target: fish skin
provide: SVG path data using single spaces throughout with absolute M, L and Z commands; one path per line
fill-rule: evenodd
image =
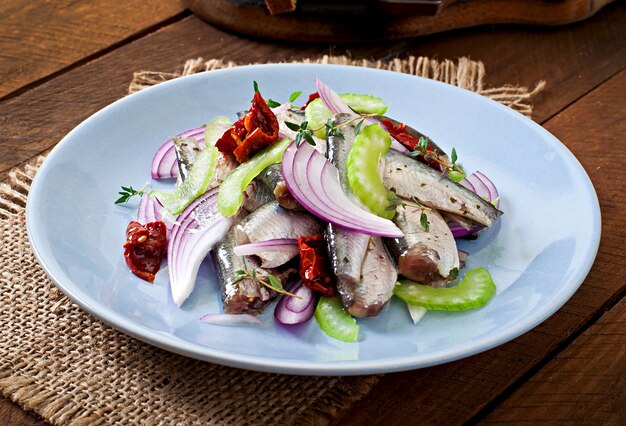
M 286 182 L 282 173 L 282 165 L 278 164 L 269 165 L 265 170 L 264 169 L 258 177 L 261 182 L 271 191 L 275 198 L 280 204 L 283 207 L 290 210 L 301 211 L 305 210 L 303 206 L 293 197 L 289 190 Z
M 351 314 L 357 317 L 373 316 L 379 313 L 392 296 L 397 276 L 396 268 L 380 237 L 373 237 L 328 224 L 326 231 L 326 236 L 331 264 L 337 279 L 337 288 L 344 306 Z M 327 157 L 338 169 L 343 190 L 356 204 L 361 205 L 350 189 L 346 173 L 346 166 L 350 149 L 356 137 L 355 123 L 340 126 L 343 137 L 331 136 L 327 138 Z M 333 119 L 333 126 L 341 125 L 352 118 L 349 114 L 338 114 Z
M 226 178 L 238 165 L 237 161 L 233 157 L 229 155 L 225 155 L 220 152 L 218 155 L 214 174 L 209 184 L 208 189 L 213 188 L 219 186 Z
M 216 245 L 212 252 L 212 256 L 221 288 L 224 312 L 231 314 L 252 313 L 256 313 L 261 311 L 276 297 L 276 293 L 254 280 L 247 278 L 240 280 L 235 271 L 242 269 L 246 266 L 250 271 L 250 268 L 259 268 L 259 264 L 257 260 L 253 259 L 246 259 L 246 264 L 245 266 L 242 257 L 234 255 L 233 248 L 236 245 L 234 227 L 229 232 L 221 242 Z
M 179 176 L 181 181 L 184 181 L 187 177 L 192 167 L 196 160 L 197 156 L 201 149 L 195 139 L 182 137 L 174 137 L 172 140 L 176 154 L 179 171 Z
M 361 280 L 361 268 L 370 240 L 370 236 L 345 229 L 328 223 L 326 230 L 326 237 L 331 265 L 338 280 L 338 289 L 345 303 L 350 304 L 352 297 L 349 290 L 343 291 L 342 289 L 350 289 L 356 286 Z M 356 137 L 354 126 L 350 125 L 341 126 L 341 131 L 344 137 L 332 136 L 327 137 L 327 156 L 330 162 L 337 168 L 342 188 L 351 200 L 361 205 L 350 189 L 347 178 L 346 167 L 349 153 L 353 142 Z M 352 118 L 349 114 L 338 114 L 333 119 L 333 126 L 341 125 Z
M 487 227 L 491 226 L 502 213 L 490 203 L 463 186 L 443 175 L 439 172 L 424 164 L 400 153 L 390 150 L 385 159 L 385 165 L 383 179 L 385 186 L 399 197 L 407 199 L 417 199 L 423 205 L 462 216 Z
M 233 248 L 236 244 L 234 226 L 221 242 L 217 244 L 212 252 L 212 257 L 221 288 L 224 312 L 231 314 L 254 314 L 259 313 L 276 298 L 277 293 L 253 279 L 247 278 L 240 280 L 235 271 L 246 268 L 250 271 L 255 268 L 257 276 L 265 280 L 269 274 L 275 275 L 282 283 L 285 288 L 298 277 L 297 265 L 289 265 L 278 270 L 261 268 L 258 260 L 253 257 L 245 256 L 245 265 L 243 258 L 233 253 Z
M 353 232 L 329 223 L 327 225 L 325 233 L 330 263 L 333 271 L 337 279 L 337 288 L 340 295 L 345 306 L 350 306 L 354 301 L 354 294 L 352 289 L 356 287 L 361 280 L 361 272 L 364 258 L 366 254 L 370 239 L 369 235 Z
M 285 209 L 279 205 L 277 201 L 272 201 L 259 208 L 235 225 L 235 241 L 239 245 L 281 238 L 289 238 L 296 239 L 302 236 L 318 234 L 322 232 L 322 226 L 316 218 L 305 212 L 296 212 Z M 267 252 L 256 254 L 261 260 L 261 268 L 274 268 L 284 264 L 297 255 L 284 252 Z
M 338 290 L 342 298 L 342 302 L 349 302 L 347 309 L 350 314 L 359 318 L 376 316 L 386 305 L 393 295 L 393 289 L 397 280 L 397 272 L 396 267 L 385 247 L 381 237 L 371 237 L 362 264 L 360 281 L 353 287 L 345 281 L 338 281 Z M 344 294 L 349 295 L 348 299 L 344 300 Z
M 393 220 L 396 224 L 405 234 L 403 238 L 385 239 L 386 244 L 398 264 L 398 273 L 411 280 L 435 287 L 441 287 L 447 285 L 455 279 L 460 265 L 456 241 L 442 216 L 435 210 L 422 208 L 418 206 L 405 205 L 397 207 L 397 213 Z M 420 221 L 422 213 L 426 215 L 429 224 L 427 232 L 422 226 Z
M 480 225 L 473 221 L 469 219 L 459 215 L 453 213 L 445 212 L 441 215 L 445 218 L 443 219 L 448 219 L 457 223 L 467 230 L 470 230 L 479 226 Z
M 274 196 L 273 195 L 266 186 L 261 183 L 256 178 L 245 188 L 245 198 L 244 202 L 242 206 L 245 210 L 251 213 L 258 209 L 262 206 L 274 200 Z

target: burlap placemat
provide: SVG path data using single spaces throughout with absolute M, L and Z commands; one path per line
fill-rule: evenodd
M 0 392 L 53 424 L 61 425 L 104 424 L 324 424 L 344 413 L 376 384 L 378 376 L 350 377 L 300 377 L 253 372 L 201 362 L 161 350 L 120 333 L 81 310 L 57 289 L 39 266 L 30 249 L 25 228 L 25 205 L 30 184 L 44 158 L 40 157 L 32 162 L 11 171 L 7 182 L 0 185 L 0 329 Z M 457 63 L 413 57 L 386 62 L 357 61 L 342 57 L 325 57 L 311 62 L 350 64 L 389 69 L 435 79 L 457 85 L 493 98 L 527 115 L 532 113 L 530 97 L 543 88 L 543 81 L 532 91 L 518 87 L 485 88 L 483 81 L 485 73 L 483 63 L 460 59 Z M 180 73 L 140 72 L 135 74 L 129 89 L 130 93 L 162 81 L 196 72 L 237 65 L 219 60 L 204 61 L 200 58 L 188 61 Z

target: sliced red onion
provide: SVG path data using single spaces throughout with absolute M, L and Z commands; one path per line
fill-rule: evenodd
M 398 238 L 404 235 L 400 229 L 391 221 L 375 215 L 365 210 L 350 200 L 341 187 L 338 171 L 325 157 L 309 144 L 303 143 L 298 148 L 294 141 L 287 149 L 282 160 L 283 174 L 290 192 L 299 203 L 312 214 L 325 221 L 353 231 L 370 235 Z
M 174 224 L 175 219 L 157 200 L 152 198 L 146 193 L 144 193 L 140 201 L 138 210 L 137 221 L 143 224 L 158 221 L 163 221 L 169 232 Z
M 474 192 L 482 198 L 487 199 L 485 200 L 490 200 L 490 193 L 488 188 L 482 180 L 478 178 L 476 174 L 474 173 L 466 178 L 474 187 L 475 191 Z
M 497 189 L 491 180 L 486 177 L 483 173 L 477 171 L 461 181 L 460 184 L 471 190 L 478 195 L 490 202 L 495 203 L 496 208 L 499 208 L 500 203 L 499 194 Z M 482 226 L 478 226 L 468 230 L 456 222 L 453 221 L 448 223 L 448 225 L 454 237 L 461 237 L 477 233 L 485 228 Z
M 170 287 L 174 302 L 179 306 L 186 300 L 193 290 L 200 265 L 213 246 L 224 237 L 234 222 L 234 217 L 227 218 L 219 214 L 217 207 L 217 200 L 218 188 L 213 188 L 189 204 L 177 218 L 172 228 L 171 236 L 168 242 L 168 259 Z
M 489 199 L 491 203 L 496 202 L 496 208 L 499 208 L 500 200 L 499 192 L 493 183 L 489 178 L 480 171 L 476 171 L 474 174 L 487 188 L 489 192 Z
M 287 102 L 288 103 L 284 103 L 277 107 L 273 108 L 271 108 L 271 111 L 276 115 L 286 111 L 292 107 L 291 103 Z
M 407 304 L 407 307 L 414 324 L 417 324 L 424 316 L 427 312 L 428 310 L 425 308 L 418 306 Z
M 346 113 L 353 117 L 358 116 L 340 96 L 340 95 L 324 83 L 318 78 L 316 78 L 316 87 L 322 101 L 332 114 Z M 390 134 L 391 142 L 391 149 L 404 154 L 411 152 Z M 372 117 L 365 118 L 365 125 L 379 123 L 379 121 Z
M 286 252 L 295 255 L 299 253 L 298 244 L 298 239 L 293 239 L 286 238 L 282 239 L 274 239 L 258 242 L 234 246 L 233 251 L 235 255 L 240 256 L 255 255 L 264 252 Z
M 153 179 L 157 179 L 176 178 L 178 175 L 178 167 L 176 154 L 172 138 L 167 141 L 158 149 L 153 158 L 151 168 L 151 175 Z M 178 135 L 175 137 L 192 137 L 197 141 L 200 148 L 204 148 L 204 127 L 189 130 Z
M 473 185 L 467 178 L 463 178 L 459 183 L 464 186 L 471 191 L 476 193 L 476 189 Z
M 256 317 L 252 315 L 248 314 L 206 314 L 200 318 L 200 321 L 204 323 L 218 325 L 259 325 L 263 323 Z
M 317 295 L 300 281 L 290 289 L 290 292 L 300 298 L 285 295 L 281 297 L 275 309 L 274 313 L 275 317 L 280 323 L 289 325 L 298 324 L 308 321 L 313 315 L 316 307 L 318 298 Z

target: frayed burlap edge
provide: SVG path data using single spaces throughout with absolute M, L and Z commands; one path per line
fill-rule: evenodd
M 319 58 L 299 60 L 290 62 L 350 65 L 367 67 L 394 71 L 432 79 L 460 87 L 481 94 L 499 102 L 529 117 L 532 115 L 532 109 L 531 98 L 545 88 L 545 81 L 539 81 L 531 91 L 527 87 L 510 86 L 484 88 L 485 68 L 483 63 L 465 58 L 459 58 L 457 62 L 448 59 L 438 60 L 425 57 L 418 57 L 410 56 L 405 59 L 397 58 L 389 61 L 361 59 L 353 59 L 346 56 L 333 56 L 325 55 Z M 162 82 L 175 78 L 200 72 L 235 67 L 243 64 L 221 59 L 212 59 L 206 60 L 200 58 L 186 60 L 182 71 L 173 73 L 154 71 L 141 71 L 135 73 L 128 89 L 129 93 L 133 93 Z

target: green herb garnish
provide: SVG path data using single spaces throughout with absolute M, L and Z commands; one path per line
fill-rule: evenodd
M 301 91 L 298 91 L 294 92 L 290 95 L 289 100 L 290 103 L 293 103 L 302 93 Z
M 270 108 L 274 108 L 280 106 L 281 104 L 271 99 L 266 100 L 267 104 Z
M 268 274 L 267 281 L 257 276 L 257 272 L 256 268 L 252 268 L 252 270 L 249 270 L 246 262 L 245 257 L 242 257 L 244 268 L 238 269 L 235 271 L 235 275 L 238 277 L 234 284 L 238 283 L 244 279 L 248 278 L 258 282 L 264 286 L 276 292 L 277 293 L 302 299 L 301 297 L 289 292 L 284 289 L 281 281 L 276 276 L 272 274 Z
M 423 229 L 427 232 L 429 231 L 429 223 L 427 215 L 423 212 L 422 212 L 420 216 L 420 223 Z
M 144 187 L 139 190 L 136 190 L 130 186 L 129 187 L 121 186 L 122 191 L 117 193 L 121 195 L 115 202 L 115 204 L 122 204 L 128 202 L 129 199 L 135 196 L 143 196 L 144 192 L 148 185 L 147 183 Z

